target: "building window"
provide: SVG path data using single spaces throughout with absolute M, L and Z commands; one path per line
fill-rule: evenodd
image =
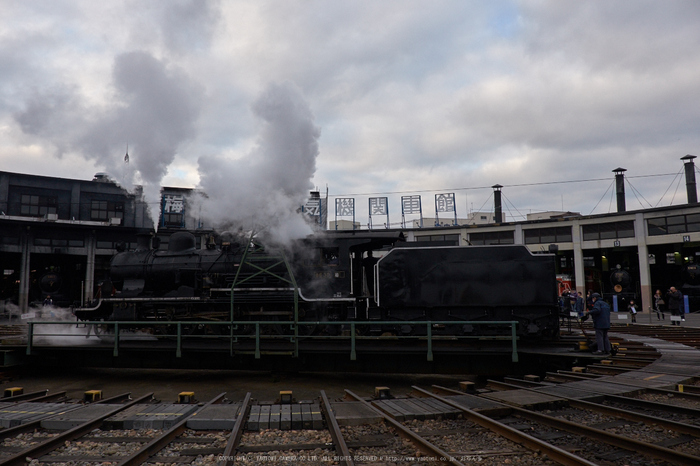
M 163 213 L 163 226 L 168 227 L 172 227 L 179 228 L 184 227 L 184 215 L 180 213 Z
M 583 240 L 586 241 L 612 239 L 627 238 L 634 237 L 634 221 L 622 221 L 620 222 L 615 222 L 592 225 L 583 225 L 582 230 Z
M 484 245 L 507 244 L 514 244 L 514 231 L 497 231 L 495 232 L 471 233 L 470 232 L 469 239 L 472 245 Z
M 439 241 L 444 242 L 442 241 L 447 241 L 455 243 L 455 245 L 459 245 L 460 238 L 460 234 L 450 234 L 446 235 L 439 235 L 421 236 L 417 236 L 414 241 Z
M 648 235 L 653 236 L 671 234 L 675 234 L 700 231 L 700 214 L 691 214 L 687 215 L 679 215 L 659 218 L 647 219 Z
M 20 214 L 24 216 L 33 216 L 37 217 L 46 215 L 47 214 L 57 214 L 57 198 L 44 196 L 32 195 L 21 195 L 21 199 Z
M 523 231 L 525 244 L 543 244 L 567 242 L 572 242 L 572 232 L 571 227 L 557 227 L 553 228 L 548 228 L 528 229 Z
M 120 203 L 108 201 L 103 201 L 93 200 L 91 203 L 91 220 L 96 221 L 107 221 L 111 218 L 117 218 L 124 219 L 124 203 Z
M 63 248 L 66 247 L 84 247 L 84 240 L 71 240 L 56 238 L 34 238 L 34 245 L 39 246 L 45 246 L 58 248 L 59 247 Z

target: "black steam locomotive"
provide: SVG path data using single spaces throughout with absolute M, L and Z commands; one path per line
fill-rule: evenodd
M 519 336 L 557 338 L 559 326 L 554 256 L 532 255 L 525 246 L 421 246 L 405 241 L 401 232 L 330 232 L 309 237 L 284 248 L 262 247 L 254 237 L 223 236 L 201 248 L 196 248 L 194 235 L 185 231 L 171 235 L 166 251 L 143 246 L 132 252 L 121 252 L 112 257 L 110 279 L 103 282 L 91 307 L 74 309 L 74 313 L 81 320 L 141 321 L 145 320 L 188 321 L 288 321 L 295 324 L 315 322 L 310 331 L 333 332 L 338 326 L 322 326 L 319 322 L 356 321 L 360 331 L 415 335 L 425 331 L 425 325 L 407 325 L 411 321 L 517 321 Z M 456 324 L 436 325 L 435 332 L 449 334 L 502 334 L 510 331 L 508 326 Z

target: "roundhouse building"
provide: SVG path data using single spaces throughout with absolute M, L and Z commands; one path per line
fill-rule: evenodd
M 131 194 L 102 174 L 89 181 L 0 172 L 0 269 L 3 273 L 0 288 L 0 313 L 9 309 L 25 314 L 32 304 L 39 305 L 46 296 L 51 294 L 54 304 L 66 306 L 77 300 L 88 302 L 95 298 L 100 281 L 106 278 L 110 258 L 121 248 L 135 249 L 137 235 L 145 233 L 158 239 L 162 248 L 166 248 L 170 233 L 185 230 L 195 233 L 198 248 L 203 248 L 213 232 L 203 225 L 188 202 L 192 189 L 162 188 L 160 206 L 151 205 L 155 225 L 139 188 Z M 633 296 L 641 303 L 640 310 L 648 311 L 654 290 L 677 286 L 688 298 L 689 311 L 700 309 L 700 210 L 695 189 L 693 156 L 685 156 L 688 204 L 627 212 L 624 203 L 624 169 L 614 169 L 618 187 L 618 212 L 586 216 L 568 212 L 542 214 L 521 222 L 503 222 L 498 201 L 492 218 L 497 222 L 452 226 L 430 226 L 402 229 L 408 241 L 435 242 L 466 245 L 507 244 L 525 244 L 533 253 L 553 253 L 557 255 L 557 276 L 563 292 L 569 287 L 585 294 L 587 290 L 598 291 L 620 308 Z M 495 185 L 498 194 L 502 186 Z
M 700 309 L 700 207 L 696 194 L 694 156 L 688 155 L 682 158 L 685 168 L 688 204 L 632 211 L 626 211 L 624 195 L 624 168 L 615 169 L 618 212 L 606 214 L 584 216 L 570 213 L 556 213 L 549 218 L 519 222 L 436 228 L 426 228 L 407 232 L 408 241 L 453 241 L 457 244 L 524 244 L 534 253 L 554 252 L 558 256 L 557 269 L 561 292 L 569 287 L 585 295 L 588 290 L 598 291 L 622 310 L 626 310 L 626 301 L 633 297 L 641 303 L 640 310 L 646 312 L 651 308 L 654 291 L 659 289 L 664 293 L 673 285 L 686 296 L 686 313 Z M 496 207 L 495 218 L 502 218 Z
M 105 276 L 109 260 L 119 247 L 133 247 L 137 232 L 152 229 L 153 225 L 139 189 L 133 195 L 117 185 L 105 174 L 98 174 L 90 181 L 48 177 L 5 172 L 0 172 L 0 260 L 2 275 L 0 294 L 0 312 L 25 313 L 32 303 L 41 303 L 49 295 L 56 306 L 67 306 L 76 300 L 92 301 L 97 280 Z

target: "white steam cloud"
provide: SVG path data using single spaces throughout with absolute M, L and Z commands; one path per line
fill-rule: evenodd
M 202 217 L 218 228 L 240 228 L 245 230 L 264 231 L 273 242 L 284 243 L 289 239 L 303 237 L 312 231 L 297 211 L 307 198 L 312 187 L 311 180 L 315 172 L 320 130 L 314 124 L 313 114 L 297 88 L 290 83 L 270 84 L 252 106 L 252 111 L 262 124 L 256 145 L 243 159 L 223 156 L 204 156 L 199 158 L 200 187 L 207 197 L 202 204 Z
M 112 73 L 113 97 L 107 104 L 88 103 L 77 89 L 66 86 L 38 91 L 28 98 L 22 110 L 15 113 L 14 118 L 26 134 L 37 136 L 53 144 L 59 157 L 69 151 L 77 152 L 87 159 L 97 161 L 109 175 L 129 190 L 137 183 L 143 185 L 147 201 L 155 205 L 159 204 L 161 183 L 181 144 L 195 136 L 195 125 L 199 115 L 203 92 L 198 84 L 177 68 L 155 58 L 147 52 L 135 51 L 121 54 L 115 58 Z M 130 151 L 129 164 L 124 160 L 127 143 Z

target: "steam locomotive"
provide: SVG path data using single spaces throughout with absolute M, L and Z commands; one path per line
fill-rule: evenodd
M 112 258 L 109 279 L 102 282 L 95 302 L 88 307 L 74 309 L 77 319 L 88 321 L 242 321 L 286 321 L 299 325 L 308 322 L 356 321 L 360 331 L 413 335 L 424 333 L 427 326 L 405 324 L 412 321 L 518 321 L 517 333 L 522 337 L 557 338 L 559 329 L 554 255 L 534 255 L 523 245 L 480 246 L 429 246 L 404 241 L 403 233 L 352 231 L 317 234 L 284 247 L 264 246 L 257 238 L 222 234 L 216 242 L 209 242 L 205 248 L 196 248 L 195 238 L 190 232 L 177 232 L 170 237 L 166 251 L 149 247 L 144 242 L 134 251 L 119 252 Z M 509 326 L 454 324 L 436 326 L 433 332 L 460 335 L 510 333 Z M 309 331 L 334 332 L 338 326 L 308 325 Z

